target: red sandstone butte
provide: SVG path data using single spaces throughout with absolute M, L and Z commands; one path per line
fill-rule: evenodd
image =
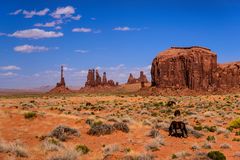
M 158 54 L 154 59 L 152 63 L 151 71 L 152 81 L 152 86 L 155 86 L 159 88 L 167 88 L 180 89 L 187 88 L 193 90 L 214 90 L 222 88 L 229 88 L 227 87 L 236 88 L 240 88 L 240 62 L 231 63 L 227 64 L 217 64 L 217 55 L 209 49 L 207 48 L 196 46 L 191 47 L 173 47 L 169 49 Z
M 143 71 L 140 71 L 140 77 L 138 78 L 134 78 L 132 74 L 130 73 L 127 83 L 127 84 L 142 83 L 148 83 L 147 77 L 146 76 Z

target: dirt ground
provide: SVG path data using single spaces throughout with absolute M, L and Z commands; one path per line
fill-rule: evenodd
M 230 122 L 235 120 L 240 117 L 240 94 L 196 96 L 141 96 L 133 94 L 104 95 L 104 94 L 73 94 L 69 95 L 29 95 L 13 96 L 9 95 L 0 97 L 0 160 L 20 160 L 24 159 L 35 160 L 70 160 L 79 159 L 83 160 L 118 159 L 137 159 L 141 160 L 154 159 L 164 160 L 173 159 L 184 159 L 195 160 L 207 159 L 208 152 L 213 151 L 220 151 L 226 156 L 227 160 L 240 160 L 240 128 L 230 128 Z M 183 138 L 168 136 L 168 128 L 174 117 L 174 110 L 179 109 L 188 130 L 188 138 Z M 130 132 L 124 132 L 120 130 L 114 130 L 109 134 L 97 136 L 88 134 L 89 128 L 99 125 L 107 124 L 111 125 L 118 122 L 122 122 L 128 126 Z M 73 129 L 79 133 L 79 135 L 67 135 L 68 138 L 63 141 L 49 134 L 60 125 L 66 126 Z M 87 152 L 75 148 L 80 145 L 90 150 Z

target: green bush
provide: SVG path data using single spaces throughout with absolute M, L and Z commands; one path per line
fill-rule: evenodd
M 237 136 L 240 136 L 240 131 L 238 131 L 234 134 Z
M 176 159 L 178 157 L 174 154 L 172 154 L 172 159 Z
M 240 138 L 233 138 L 232 142 L 233 141 L 240 142 Z
M 209 136 L 208 135 L 207 140 L 211 142 L 215 142 L 215 137 L 213 136 Z
M 77 145 L 76 148 L 75 148 L 77 152 L 81 152 L 82 154 L 86 154 L 91 150 L 85 145 Z
M 216 126 L 205 126 L 204 128 L 206 129 L 210 132 L 214 132 L 218 129 L 217 128 Z
M 36 117 L 36 115 L 37 117 L 36 112 L 28 112 L 24 113 L 25 120 L 26 119 L 31 119 Z
M 194 129 L 198 131 L 201 131 L 203 127 L 201 125 L 197 125 L 193 127 L 195 128 Z
M 207 155 L 210 159 L 215 160 L 226 160 L 226 158 L 224 154 L 218 151 L 212 151 L 207 154 Z
M 238 118 L 230 122 L 229 127 L 230 128 L 236 129 L 240 128 L 240 118 Z

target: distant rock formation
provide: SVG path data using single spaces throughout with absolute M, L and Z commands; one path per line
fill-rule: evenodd
M 63 66 L 61 66 L 61 75 L 60 82 L 55 85 L 57 86 L 49 91 L 51 93 L 69 93 L 72 91 L 70 89 L 66 87 L 66 85 L 63 73 Z
M 158 54 L 154 59 L 152 63 L 151 73 L 152 79 L 152 85 L 161 88 L 170 88 L 179 89 L 188 88 L 192 90 L 206 90 L 204 91 L 216 90 L 220 88 L 227 88 L 240 87 L 240 62 L 231 63 L 227 64 L 217 64 L 217 55 L 209 49 L 202 47 L 194 46 L 192 47 L 173 47 L 169 49 Z
M 101 76 L 99 74 L 98 70 L 93 69 L 89 69 L 88 71 L 87 80 L 85 84 L 85 87 L 90 87 L 105 86 L 110 86 L 115 87 L 113 86 L 118 86 L 118 82 L 115 83 L 113 80 L 107 80 L 106 72 L 103 73 L 103 78 L 101 78 Z
M 147 77 L 146 76 L 143 71 L 140 71 L 140 77 L 138 78 L 134 78 L 132 74 L 130 73 L 127 83 L 127 84 L 142 83 L 148 83 Z

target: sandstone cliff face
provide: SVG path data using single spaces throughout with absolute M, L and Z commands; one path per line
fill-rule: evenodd
M 192 47 L 186 48 L 174 47 L 162 52 L 153 60 L 152 65 L 151 71 L 152 79 L 152 85 L 162 88 L 187 88 L 195 90 L 200 89 L 208 89 L 213 87 L 214 81 L 214 75 L 213 75 L 217 68 L 217 58 L 216 54 L 212 52 L 208 49 L 200 47 Z
M 219 89 L 240 88 L 240 62 L 237 62 L 225 64 L 217 64 L 217 57 L 215 53 L 211 52 L 211 50 L 206 48 L 194 46 L 195 47 L 184 47 L 186 48 L 178 47 L 173 47 L 165 51 L 160 53 L 152 62 L 151 74 L 152 78 L 152 85 L 161 88 L 174 88 L 179 89 L 188 88 L 194 90 L 215 90 Z
M 232 62 L 234 63 L 223 64 L 219 64 L 217 68 L 217 71 L 215 75 L 216 83 L 216 87 L 226 89 L 231 88 L 235 88 L 240 87 L 240 62 Z

